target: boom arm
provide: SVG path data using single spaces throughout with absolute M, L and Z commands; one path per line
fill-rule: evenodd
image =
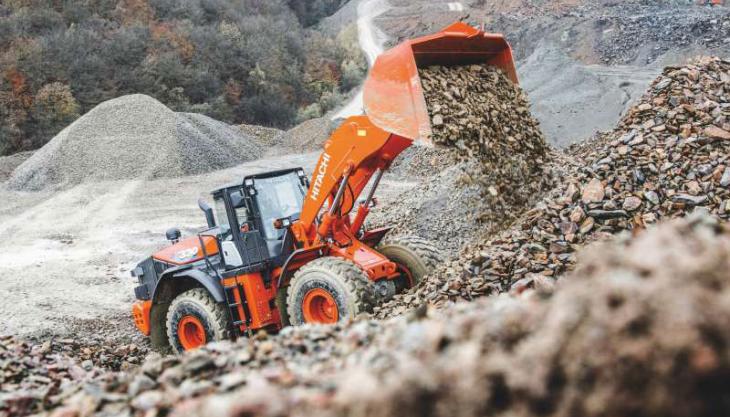
M 395 157 L 412 144 L 412 140 L 388 133 L 373 125 L 367 116 L 354 116 L 347 119 L 324 144 L 324 149 L 315 168 L 310 187 L 305 198 L 299 222 L 309 239 L 315 239 L 317 232 L 315 225 L 319 212 L 328 201 L 330 211 L 338 192 L 342 187 L 341 195 L 334 212 L 325 214 L 318 229 L 320 236 L 328 234 L 327 228 L 333 219 L 348 214 L 354 207 L 356 201 L 370 179 L 377 170 L 384 170 L 388 168 Z M 342 186 L 342 178 L 346 178 L 346 183 Z

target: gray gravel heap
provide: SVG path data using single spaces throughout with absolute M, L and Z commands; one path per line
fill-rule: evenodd
M 581 163 L 565 172 L 560 185 L 509 229 L 495 238 L 486 235 L 481 242 L 465 247 L 459 259 L 443 266 L 411 291 L 376 309 L 377 317 L 390 317 L 426 303 L 441 306 L 453 301 L 502 292 L 518 291 L 541 282 L 551 281 L 573 267 L 576 261 L 575 254 L 585 244 L 625 230 L 640 230 L 662 219 L 683 216 L 699 207 L 722 219 L 730 218 L 730 84 L 730 63 L 717 58 L 706 58 L 687 66 L 666 68 L 638 103 L 626 115 L 615 130 L 572 151 Z
M 275 128 L 253 125 L 242 124 L 236 126 L 246 135 L 256 138 L 258 142 L 267 147 L 279 145 L 281 141 L 282 136 L 285 132 L 279 129 Z
M 33 155 L 34 151 L 27 151 L 25 152 L 20 152 L 12 155 L 4 156 L 0 156 L 0 182 L 6 181 L 11 175 L 14 170 Z
M 88 378 L 82 383 L 65 383 L 38 402 L 9 401 L 13 415 L 55 409 L 54 416 L 128 415 L 211 416 L 422 416 L 486 415 L 509 416 L 602 416 L 611 415 L 712 416 L 729 414 L 730 406 L 723 388 L 730 382 L 730 272 L 730 231 L 714 218 L 700 215 L 659 227 L 635 237 L 625 233 L 618 242 L 604 243 L 585 254 L 582 266 L 556 289 L 548 285 L 524 292 L 518 297 L 505 295 L 383 321 L 360 321 L 350 324 L 288 328 L 277 336 L 260 335 L 233 343 L 217 343 L 181 357 L 150 357 L 139 369 L 126 373 L 108 373 Z
M 285 149 L 298 152 L 304 152 L 317 151 L 321 150 L 324 143 L 330 136 L 336 127 L 335 123 L 326 117 L 307 120 L 285 132 L 278 138 L 278 144 Z
M 239 129 L 198 114 L 176 113 L 151 97 L 140 95 L 128 95 L 102 103 L 71 124 L 14 171 L 7 185 L 18 190 L 34 190 L 57 184 L 76 184 L 87 181 L 171 177 L 198 174 L 228 167 L 260 157 L 263 151 L 255 139 L 242 133 Z

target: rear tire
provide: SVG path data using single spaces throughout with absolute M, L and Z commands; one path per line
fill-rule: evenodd
M 230 338 L 229 319 L 224 305 L 216 302 L 204 288 L 195 288 L 179 294 L 173 301 L 168 310 L 166 323 L 168 340 L 170 345 L 175 352 L 181 353 L 188 350 L 193 350 L 209 342 L 224 340 Z
M 399 292 L 417 285 L 422 280 L 424 276 L 433 271 L 436 267 L 444 262 L 444 258 L 440 251 L 429 241 L 413 236 L 400 236 L 398 237 L 388 238 L 377 246 L 376 250 L 393 262 L 397 264 L 402 273 L 402 277 L 396 281 L 397 291 Z
M 292 325 L 299 325 L 305 323 L 317 323 L 330 324 L 340 321 L 351 319 L 362 313 L 371 311 L 374 298 L 373 286 L 365 273 L 353 263 L 337 257 L 323 257 L 312 261 L 299 269 L 294 275 L 288 289 L 287 308 L 289 319 Z

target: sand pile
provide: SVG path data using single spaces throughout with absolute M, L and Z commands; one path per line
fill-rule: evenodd
M 51 184 L 77 184 L 85 181 L 169 177 L 197 174 L 232 166 L 261 156 L 262 148 L 252 137 L 245 135 L 234 127 L 198 114 L 176 113 L 151 97 L 140 95 L 129 95 L 102 103 L 69 126 L 15 170 L 8 183 L 11 188 L 22 190 L 40 189 Z
M 452 253 L 456 253 L 461 246 L 472 241 L 480 234 L 502 230 L 539 199 L 543 192 L 553 187 L 554 166 L 550 163 L 553 157 L 535 119 L 531 116 L 527 100 L 521 89 L 510 81 L 501 70 L 482 65 L 456 67 L 430 67 L 419 70 L 433 129 L 432 141 L 438 148 L 428 151 L 414 148 L 405 152 L 395 167 L 398 172 L 410 171 L 418 175 L 424 174 L 418 165 L 432 168 L 430 175 L 439 174 L 404 194 L 398 204 L 383 208 L 373 216 L 373 223 L 397 224 L 394 234 L 415 234 L 429 239 Z
M 716 58 L 707 58 L 681 68 L 670 67 L 655 81 L 641 100 L 624 117 L 617 128 L 598 141 L 581 146 L 575 153 L 581 164 L 566 171 L 559 186 L 508 230 L 497 237 L 466 248 L 462 256 L 423 280 L 420 286 L 407 294 L 400 295 L 376 312 L 380 318 L 404 312 L 425 302 L 438 305 L 461 299 L 469 299 L 498 292 L 515 291 L 559 276 L 576 264 L 575 252 L 587 243 L 626 230 L 639 230 L 664 218 L 683 216 L 698 206 L 725 220 L 730 215 L 730 63 Z
M 226 416 L 249 415 L 453 416 L 486 415 L 523 416 L 594 416 L 617 415 L 707 416 L 728 415 L 730 405 L 723 389 L 730 381 L 730 232 L 707 215 L 669 224 L 620 243 L 603 244 L 586 253 L 582 266 L 553 293 L 529 291 L 518 298 L 504 295 L 416 315 L 384 321 L 362 321 L 347 325 L 287 328 L 278 336 L 261 335 L 234 343 L 217 343 L 181 357 L 149 358 L 138 370 L 127 373 L 109 373 L 78 383 L 66 383 L 40 400 L 23 402 L 21 393 L 8 393 L 5 398 L 17 415 L 58 407 L 55 415 L 117 415 Z

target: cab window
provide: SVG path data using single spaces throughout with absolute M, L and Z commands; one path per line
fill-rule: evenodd
M 260 179 L 256 179 L 257 200 L 264 230 L 264 234 L 267 239 L 280 239 L 284 233 L 284 229 L 276 229 L 273 224 L 276 219 L 293 216 L 301 213 L 303 201 L 306 191 L 302 185 L 297 174 L 293 172 L 277 177 Z

